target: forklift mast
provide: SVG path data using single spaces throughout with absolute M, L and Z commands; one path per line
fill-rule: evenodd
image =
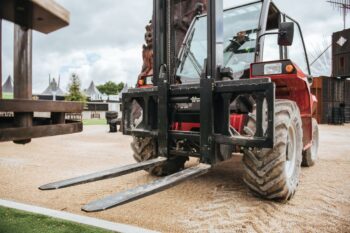
M 159 80 L 161 66 L 165 66 L 167 71 L 167 80 L 174 84 L 175 77 L 174 77 L 176 68 L 175 66 L 176 62 L 175 45 L 175 36 L 173 30 L 173 25 L 174 5 L 182 0 L 154 0 L 153 10 L 154 14 L 153 19 L 153 34 L 154 62 L 154 71 L 153 84 L 157 87 Z M 207 60 L 200 62 L 205 62 L 206 72 L 205 78 L 212 78 L 217 80 L 217 67 L 223 64 L 223 6 L 223 0 L 208 0 L 207 11 L 208 16 L 207 19 L 207 29 L 208 33 L 207 46 Z
M 175 42 L 174 25 L 174 15 L 175 5 L 184 0 L 154 0 L 153 3 L 153 38 L 154 62 L 153 85 L 157 86 L 159 79 L 161 66 L 164 65 L 167 71 L 167 77 L 172 85 L 175 81 L 176 65 Z M 217 75 L 218 67 L 223 65 L 224 21 L 223 18 L 224 13 L 223 4 L 223 0 L 207 0 L 207 57 L 206 61 L 198 61 L 204 63 L 206 78 L 212 78 L 219 81 L 221 76 Z M 254 62 L 261 62 L 263 57 L 264 45 L 264 37 L 260 37 L 266 34 L 267 28 L 266 29 L 271 1 L 272 0 L 266 0 L 262 1 L 258 1 L 245 4 L 248 5 L 255 3 L 262 2 L 261 12 L 258 27 L 257 38 L 261 38 L 257 42 L 257 50 L 255 54 Z M 286 54 L 281 56 L 281 60 L 287 58 Z
M 205 61 L 199 61 L 204 63 L 199 83 L 191 85 L 185 84 L 175 85 L 177 57 L 174 53 L 175 49 L 175 37 L 173 27 L 173 18 L 176 0 L 154 0 L 153 32 L 154 66 L 153 87 L 131 89 L 123 95 L 123 110 L 124 134 L 143 137 L 153 137 L 157 142 L 158 149 L 157 154 L 162 157 L 178 156 L 180 152 L 171 147 L 171 141 L 192 139 L 199 146 L 199 150 L 195 154 L 203 163 L 214 164 L 221 160 L 217 154 L 219 145 L 272 147 L 274 139 L 273 119 L 274 115 L 274 85 L 269 78 L 223 81 L 221 79 L 221 69 L 223 65 L 223 45 L 224 39 L 223 0 L 208 0 L 207 7 L 207 55 Z M 230 131 L 230 103 L 242 95 L 255 97 L 257 104 L 257 134 L 247 139 L 238 135 L 233 135 Z M 193 97 L 200 98 L 198 113 L 189 122 L 200 124 L 199 132 L 192 132 L 177 130 L 171 127 L 173 123 L 179 122 L 177 116 L 183 117 L 182 112 L 177 112 L 176 103 L 185 101 L 190 104 Z M 142 123 L 136 128 L 132 128 L 131 113 L 133 106 L 132 101 L 137 101 L 143 112 Z M 264 99 L 267 103 L 269 120 L 265 131 L 262 125 L 262 116 Z M 267 12 L 270 1 L 263 1 L 262 12 Z M 262 13 L 260 22 L 266 22 L 268 13 Z M 186 157 L 191 154 L 188 150 L 181 154 Z M 265 32 L 265 27 L 260 27 L 260 33 Z M 259 61 L 260 50 L 256 55 Z

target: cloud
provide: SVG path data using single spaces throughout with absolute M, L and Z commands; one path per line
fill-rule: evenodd
M 145 26 L 151 18 L 152 12 L 152 0 L 147 0 L 137 1 L 119 0 L 89 1 L 88 5 L 84 0 L 58 0 L 58 2 L 71 12 L 70 26 L 47 35 L 36 32 L 33 32 L 33 92 L 38 93 L 42 92 L 48 84 L 48 80 L 49 74 L 54 77 L 61 76 L 61 87 L 65 89 L 72 72 L 78 73 L 82 80 L 82 87 L 86 89 L 88 85 L 93 79 L 97 85 L 110 80 L 117 82 L 122 81 L 134 85 L 142 64 L 142 46 L 144 39 Z M 3 28 L 3 46 L 4 50 L 3 55 L 3 81 L 9 74 L 13 76 L 13 25 L 5 21 Z
M 70 73 L 74 72 L 78 73 L 82 80 L 83 88 L 86 88 L 91 80 L 98 84 L 111 80 L 118 82 L 122 81 L 132 84 L 136 83 L 136 78 L 141 68 L 142 62 L 141 54 L 144 37 L 145 27 L 152 15 L 152 0 L 109 0 L 97 1 L 75 0 L 58 0 L 56 1 L 69 10 L 71 14 L 70 26 L 48 35 L 33 32 L 33 84 L 34 92 L 39 93 L 43 91 L 47 85 L 49 73 L 54 77 L 61 76 L 61 85 L 64 90 L 68 82 Z M 342 29 L 342 17 L 325 1 L 297 0 L 293 1 L 275 0 L 280 9 L 299 21 L 303 30 L 307 48 L 312 50 L 323 37 L 330 37 L 333 32 Z M 9 23 L 3 23 L 3 82 L 9 74 L 13 75 L 13 26 Z M 224 0 L 225 7 L 236 5 L 250 1 L 240 0 Z
M 130 85 L 134 85 L 141 66 L 141 54 L 140 49 L 134 48 L 116 48 L 106 47 L 102 48 L 92 49 L 88 51 L 79 50 L 67 52 L 63 54 L 54 53 L 50 53 L 40 59 L 47 62 L 42 62 L 40 66 L 33 66 L 33 74 L 34 72 L 33 82 L 35 83 L 34 92 L 39 93 L 48 85 L 48 76 L 50 72 L 52 77 L 56 77 L 61 76 L 61 85 L 64 89 L 69 82 L 69 78 L 72 73 L 78 74 L 81 79 L 82 84 L 82 88 L 87 88 L 92 79 L 97 85 L 111 80 L 115 82 L 125 82 Z M 91 54 L 93 54 L 93 60 Z

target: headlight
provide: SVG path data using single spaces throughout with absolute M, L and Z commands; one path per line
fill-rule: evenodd
M 149 76 L 147 77 L 146 78 L 146 85 L 153 85 L 152 78 L 153 80 L 153 76 Z
M 264 75 L 271 75 L 278 74 L 282 74 L 282 63 L 268 63 L 270 64 L 265 64 L 264 67 Z
M 268 76 L 286 74 L 294 74 L 298 73 L 296 68 L 290 60 L 282 60 L 280 61 L 275 61 L 263 62 L 255 63 L 251 64 L 251 76 L 253 77 Z

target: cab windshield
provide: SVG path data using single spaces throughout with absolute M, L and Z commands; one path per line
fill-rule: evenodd
M 230 9 L 224 11 L 224 63 L 224 67 L 230 67 L 234 74 L 234 79 L 240 79 L 249 73 L 250 64 L 254 61 L 258 28 L 260 15 L 262 4 L 261 2 L 253 3 L 252 4 Z M 178 59 L 180 60 L 176 73 L 182 82 L 191 81 L 191 80 L 200 78 L 202 72 L 204 61 L 207 56 L 207 16 L 202 16 L 195 19 L 193 25 L 188 33 L 187 39 L 184 43 L 183 48 Z

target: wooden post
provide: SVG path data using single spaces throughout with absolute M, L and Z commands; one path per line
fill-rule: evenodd
M 51 116 L 52 124 L 65 124 L 65 113 L 51 113 Z
M 0 17 L 0 101 L 2 98 L 2 20 Z
M 32 99 L 32 30 L 15 24 L 14 27 L 14 99 Z M 15 113 L 15 127 L 31 127 L 33 123 L 33 113 Z M 24 144 L 29 143 L 32 139 L 26 139 L 28 140 L 15 141 L 15 143 Z

